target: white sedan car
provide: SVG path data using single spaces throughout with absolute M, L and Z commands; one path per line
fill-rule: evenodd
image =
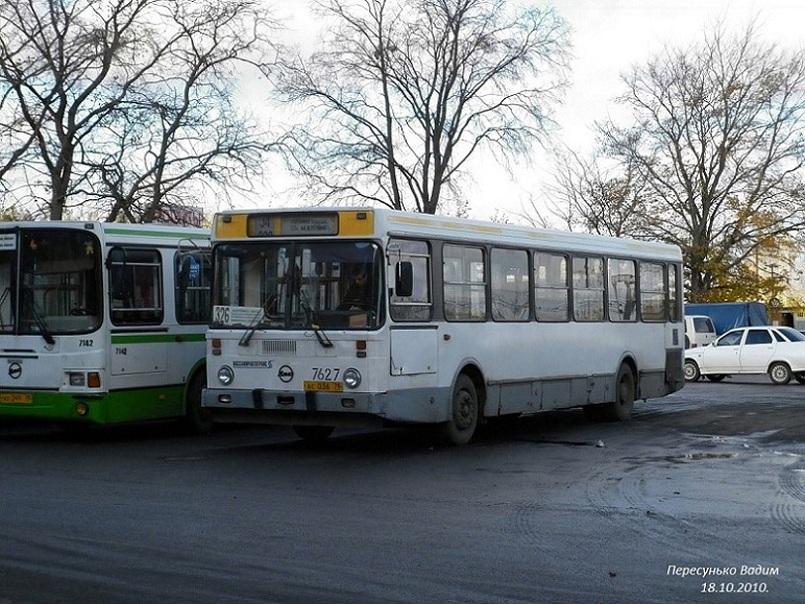
M 788 327 L 762 326 L 757 327 L 738 328 L 727 332 L 710 345 L 685 350 L 685 358 L 684 371 L 686 380 L 694 381 L 704 376 L 713 381 L 719 381 L 728 375 L 743 374 L 760 374 L 767 373 L 774 384 L 782 385 L 788 383 L 792 377 L 805 384 L 805 334 Z

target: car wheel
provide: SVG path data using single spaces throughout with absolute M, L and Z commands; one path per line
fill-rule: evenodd
M 724 374 L 711 374 L 713 375 L 708 375 L 706 376 L 708 380 L 715 382 L 719 382 L 725 379 L 726 375 Z
M 805 372 L 798 372 L 794 374 L 796 381 L 802 384 L 805 384 Z
M 768 372 L 770 378 L 773 383 L 777 385 L 784 385 L 788 383 L 792 377 L 792 373 L 788 365 L 783 362 L 775 362 L 770 365 Z
M 701 376 L 700 371 L 697 365 L 694 361 L 690 360 L 686 360 L 684 364 L 684 376 L 686 381 L 697 381 Z

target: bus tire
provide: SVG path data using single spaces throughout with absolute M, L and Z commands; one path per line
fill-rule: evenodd
M 471 440 L 477 427 L 480 410 L 478 394 L 474 383 L 470 377 L 462 373 L 457 378 L 452 395 L 449 420 L 442 427 L 441 432 L 442 440 L 447 444 L 459 446 L 466 444 Z
M 202 400 L 202 392 L 206 385 L 206 372 L 203 368 L 192 377 L 186 392 L 185 411 L 185 415 L 182 419 L 183 426 L 189 433 L 197 435 L 207 434 L 211 431 L 213 422 L 208 411 L 201 406 Z
M 335 429 L 334 426 L 302 425 L 294 425 L 293 428 L 297 436 L 303 440 L 309 442 L 322 442 L 328 439 Z
M 616 401 L 605 406 L 606 419 L 610 421 L 626 421 L 630 420 L 636 395 L 636 384 L 634 374 L 629 364 L 623 363 L 620 368 L 617 375 L 615 385 Z

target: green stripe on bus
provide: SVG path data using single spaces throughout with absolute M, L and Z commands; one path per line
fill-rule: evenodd
M 71 421 L 100 424 L 111 424 L 124 422 L 181 417 L 185 413 L 184 396 L 185 384 L 143 388 L 103 393 L 71 393 L 26 391 L 30 396 L 30 403 L 0 404 L 0 418 L 10 418 L 58 421 Z M 86 415 L 79 415 L 76 408 L 79 403 L 86 404 Z
M 189 334 L 144 334 L 122 335 L 112 335 L 111 342 L 113 345 L 128 344 L 158 343 L 195 342 L 202 342 L 206 339 L 204 334 L 191 333 Z

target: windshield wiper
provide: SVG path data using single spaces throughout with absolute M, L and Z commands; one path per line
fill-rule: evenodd
M 245 347 L 249 345 L 249 343 L 260 324 L 265 314 L 264 308 L 262 306 L 259 311 L 251 321 L 243 335 L 240 339 L 238 344 Z
M 315 321 L 315 312 L 310 304 L 306 294 L 302 289 L 298 290 L 300 302 L 306 316 L 306 322 L 313 331 L 318 341 L 323 347 L 328 348 L 333 346 L 332 342 L 326 334 Z
M 33 317 L 42 337 L 43 337 L 47 344 L 51 345 L 55 345 L 55 340 L 49 331 L 44 318 L 36 307 L 32 290 L 26 287 L 24 290 L 23 300 L 27 302 Z

